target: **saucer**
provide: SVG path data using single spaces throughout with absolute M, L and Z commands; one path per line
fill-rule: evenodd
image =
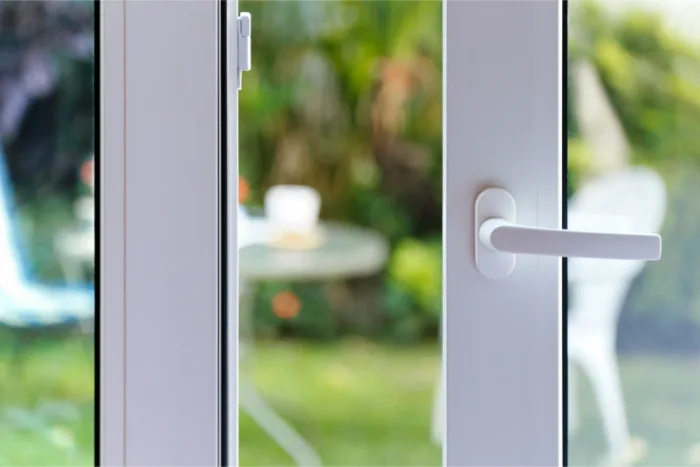
M 322 245 L 325 239 L 325 233 L 319 226 L 307 233 L 287 232 L 272 233 L 268 242 L 268 245 L 275 248 L 293 250 L 308 250 L 316 248 Z

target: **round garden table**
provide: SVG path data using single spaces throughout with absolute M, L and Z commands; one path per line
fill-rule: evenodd
M 364 228 L 332 223 L 321 223 L 323 241 L 316 248 L 301 250 L 284 249 L 264 244 L 255 244 L 241 248 L 239 252 L 239 269 L 241 300 L 241 322 L 251 323 L 252 300 L 255 284 L 268 281 L 323 281 L 347 279 L 372 275 L 382 269 L 388 257 L 388 243 L 380 234 Z M 251 381 L 243 381 L 240 387 L 240 407 L 289 454 L 298 466 L 321 466 L 321 459 L 315 451 L 261 396 Z M 252 342 L 253 336 L 249 326 L 245 326 L 242 341 Z M 247 346 L 242 342 L 242 356 L 246 356 Z
M 324 241 L 316 248 L 304 250 L 283 249 L 262 244 L 251 245 L 242 249 L 239 253 L 239 276 L 249 282 L 270 281 L 307 281 L 343 279 L 374 274 L 384 266 L 388 252 L 388 244 L 382 236 L 375 232 L 364 228 L 332 223 L 321 223 Z

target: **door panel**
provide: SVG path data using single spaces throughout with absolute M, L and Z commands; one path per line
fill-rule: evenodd
M 448 1 L 445 5 L 446 42 L 445 81 L 445 181 L 446 216 L 445 299 L 447 314 L 444 322 L 446 367 L 447 429 L 444 457 L 446 465 L 558 465 L 561 461 L 561 304 L 561 261 L 555 258 L 519 255 L 513 273 L 505 279 L 486 279 L 476 267 L 474 253 L 475 238 L 474 203 L 483 188 L 498 187 L 508 190 L 516 202 L 518 223 L 553 228 L 561 227 L 560 124 L 561 8 L 558 2 L 483 1 L 479 2 Z
M 103 40 L 108 46 L 102 75 L 105 94 L 114 91 L 122 100 L 107 94 L 104 147 L 106 164 L 103 172 L 105 224 L 103 248 L 110 263 L 105 263 L 100 279 L 106 284 L 103 302 L 106 326 L 103 330 L 103 398 L 107 408 L 105 422 L 107 447 L 101 461 L 107 465 L 220 465 L 221 408 L 220 389 L 220 343 L 221 300 L 220 273 L 221 217 L 220 168 L 222 149 L 220 122 L 222 97 L 220 83 L 220 2 L 102 2 L 106 28 Z M 235 385 L 235 371 L 228 383 Z M 113 116 L 123 115 L 123 122 Z

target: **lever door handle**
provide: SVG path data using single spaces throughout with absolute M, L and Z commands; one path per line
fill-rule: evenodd
M 532 227 L 513 224 L 501 218 L 492 218 L 482 223 L 479 232 L 479 237 L 482 244 L 494 251 L 553 256 L 629 260 L 655 261 L 661 258 L 661 236 L 654 234 L 637 234 L 605 233 Z
M 515 203 L 512 197 L 507 191 L 497 188 L 490 188 L 481 193 L 477 199 L 475 207 L 475 258 L 478 269 L 486 276 L 494 279 L 507 277 L 513 270 L 515 263 L 515 254 L 524 254 L 567 257 L 649 261 L 655 261 L 661 259 L 662 241 L 660 235 L 640 233 L 610 233 L 544 228 L 515 224 Z

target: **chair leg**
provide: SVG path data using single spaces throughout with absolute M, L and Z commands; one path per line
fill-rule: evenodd
M 578 391 L 576 385 L 578 381 L 576 375 L 577 369 L 570 360 L 568 364 L 567 399 L 567 405 L 568 409 L 567 418 L 567 428 L 569 437 L 577 432 L 580 423 L 578 409 L 578 400 L 577 402 Z
M 628 427 L 618 367 L 614 350 L 606 350 L 588 354 L 582 363 L 587 372 L 592 385 L 596 400 L 599 408 L 604 430 L 608 443 L 611 459 L 617 459 L 621 461 L 629 455 L 628 451 L 631 446 L 631 438 Z

